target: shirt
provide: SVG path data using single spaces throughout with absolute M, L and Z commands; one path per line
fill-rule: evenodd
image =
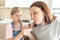
M 13 38 L 14 36 L 13 37 L 13 32 L 14 28 L 13 28 L 11 23 L 10 23 L 6 25 L 6 39 Z M 21 28 L 20 28 L 17 30 L 21 30 Z M 24 22 L 23 25 L 24 27 Z
M 60 23 L 56 20 L 53 21 L 49 24 L 46 25 L 40 24 L 34 28 L 33 28 L 32 32 L 37 38 L 37 40 L 59 40 L 60 36 Z

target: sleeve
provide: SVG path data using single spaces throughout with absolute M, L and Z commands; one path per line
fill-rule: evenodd
M 59 25 L 58 34 L 58 40 L 60 40 L 60 27 Z
M 6 27 L 6 39 L 12 38 L 13 37 L 12 26 L 9 24 L 7 24 Z

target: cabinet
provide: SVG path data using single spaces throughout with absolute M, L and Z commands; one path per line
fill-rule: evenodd
M 0 24 L 0 40 L 7 40 L 5 38 L 6 28 L 6 24 Z
M 51 0 L 0 0 L 0 8 L 5 8 L 3 7 L 7 8 L 16 7 L 17 6 L 23 8 L 29 8 L 32 3 L 36 1 L 44 1 L 50 8 L 51 6 Z
M 0 0 L 0 8 L 4 8 L 5 4 L 5 0 Z

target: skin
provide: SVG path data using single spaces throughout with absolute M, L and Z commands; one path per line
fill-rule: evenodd
M 22 17 L 22 11 L 18 12 L 12 15 L 11 16 L 14 21 L 14 22 L 18 22 L 21 21 Z
M 44 23 L 44 19 L 43 21 L 44 17 L 43 12 L 39 7 L 34 6 L 30 8 L 31 19 L 33 19 L 35 23 L 35 24 L 39 25 L 37 24 Z

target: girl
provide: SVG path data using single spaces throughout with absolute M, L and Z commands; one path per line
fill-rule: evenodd
M 13 8 L 12 8 L 11 12 L 11 16 L 13 20 L 13 22 L 12 22 L 8 24 L 7 23 L 6 30 L 6 39 L 11 40 L 23 40 L 22 36 L 23 38 L 23 35 L 22 28 L 24 24 L 23 24 L 21 20 L 22 18 L 22 11 L 19 7 L 15 7 Z

